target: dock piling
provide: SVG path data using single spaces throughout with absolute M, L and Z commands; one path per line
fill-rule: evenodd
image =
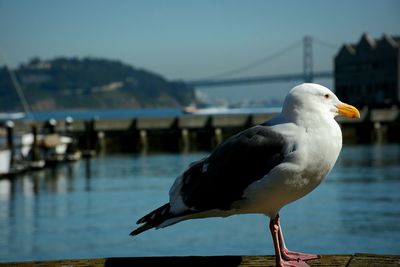
M 7 141 L 7 146 L 10 151 L 11 154 L 10 159 L 10 166 L 12 166 L 14 162 L 15 153 L 14 140 L 14 126 L 15 126 L 14 122 L 9 120 L 9 121 L 6 122 Z
M 190 141 L 189 130 L 187 128 L 183 128 L 182 130 L 181 128 L 181 143 L 180 141 L 181 152 L 186 153 L 190 151 Z

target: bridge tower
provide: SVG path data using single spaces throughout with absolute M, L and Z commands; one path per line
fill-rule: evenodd
M 313 68 L 312 49 L 312 37 L 310 36 L 305 36 L 303 40 L 303 78 L 304 82 L 312 82 L 313 80 Z

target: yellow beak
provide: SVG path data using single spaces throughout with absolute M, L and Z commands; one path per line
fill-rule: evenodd
M 360 118 L 360 113 L 358 110 L 358 109 L 351 105 L 345 103 L 341 103 L 335 107 L 339 108 L 338 109 L 338 113 L 343 116 L 350 118 Z

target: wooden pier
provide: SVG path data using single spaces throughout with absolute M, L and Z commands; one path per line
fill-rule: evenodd
M 160 266 L 172 266 L 176 267 L 191 266 L 189 267 L 206 266 L 210 267 L 217 266 L 235 267 L 238 266 L 246 267 L 255 266 L 275 266 L 275 256 L 179 256 L 171 257 L 141 257 L 109 258 L 87 259 L 63 260 L 41 261 L 13 262 L 6 262 L 0 263 L 0 267 L 91 267 L 121 267 L 126 266 L 137 267 Z M 357 253 L 352 255 L 324 255 L 319 259 L 307 261 L 310 266 L 350 267 L 362 267 L 366 266 L 375 267 L 400 266 L 400 255 L 391 255 L 361 254 Z
M 226 138 L 244 129 L 263 122 L 273 117 L 275 113 L 267 114 L 228 114 L 194 115 L 183 114 L 178 116 L 152 117 L 125 118 L 107 119 L 103 118 L 87 120 L 75 120 L 73 124 L 58 120 L 55 132 L 61 134 L 67 132 L 71 136 L 79 140 L 79 147 L 83 152 L 97 150 L 140 153 L 144 152 L 161 151 L 179 152 L 200 151 L 209 151 Z M 400 109 L 395 108 L 391 109 L 361 109 L 361 118 L 357 120 L 351 120 L 344 118 L 339 118 L 339 122 L 342 128 L 345 142 L 354 143 L 367 143 L 400 142 Z M 15 130 L 30 130 L 21 122 L 16 122 Z M 38 122 L 38 128 L 45 122 Z

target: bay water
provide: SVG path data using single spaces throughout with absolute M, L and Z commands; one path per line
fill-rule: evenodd
M 273 255 L 274 251 L 268 228 L 268 218 L 262 215 L 243 215 L 224 218 L 212 218 L 186 221 L 164 229 L 148 231 L 136 237 L 129 236 L 130 231 L 134 229 L 136 220 L 146 213 L 168 201 L 168 191 L 176 176 L 192 162 L 206 156 L 207 152 L 184 154 L 152 154 L 144 155 L 122 154 L 108 154 L 22 175 L 12 179 L 0 179 L 0 261 L 46 260 L 127 256 L 210 255 Z M 293 250 L 314 253 L 327 254 L 364 252 L 369 253 L 400 254 L 400 144 L 382 145 L 345 145 L 335 167 L 324 182 L 314 191 L 305 197 L 283 208 L 280 213 L 287 246 Z

